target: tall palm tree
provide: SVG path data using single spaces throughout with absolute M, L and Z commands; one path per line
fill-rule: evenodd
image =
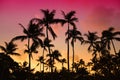
M 51 26 L 51 24 L 54 24 L 60 22 L 60 21 L 61 20 L 57 19 L 54 18 L 56 10 L 55 12 L 55 10 L 49 11 L 48 9 L 46 10 L 41 9 L 41 11 L 44 15 L 44 17 L 38 21 L 40 21 L 40 25 L 41 24 L 46 27 L 46 38 L 50 39 L 49 38 L 49 34 L 48 36 L 49 32 L 50 32 L 54 40 L 57 36 L 53 30 Z M 48 47 L 49 54 L 52 54 L 50 52 L 50 48 Z M 51 58 L 50 57 L 50 59 L 51 59 Z M 51 69 L 52 69 L 52 68 L 51 67 Z
M 71 25 L 75 28 L 76 27 L 75 22 L 79 21 L 77 20 L 79 19 L 75 17 L 75 13 L 77 12 L 73 11 L 68 12 L 70 13 L 65 14 L 63 10 L 62 13 L 64 17 L 63 22 L 62 20 L 62 24 L 63 26 L 66 22 L 68 26 L 68 31 L 67 29 L 68 33 L 70 29 L 70 25 Z M 68 38 L 67 45 L 67 56 L 68 68 L 68 72 L 70 70 L 69 67 L 70 69 L 69 62 L 69 40 Z M 69 37 L 69 33 L 67 36 Z
M 50 50 L 51 47 L 54 47 L 54 45 L 50 43 L 53 41 L 49 40 L 51 39 L 45 38 L 43 42 L 43 59 L 44 57 L 44 50 L 48 51 L 47 50 L 46 48 L 47 46 Z M 43 65 L 43 72 L 44 70 L 44 63 Z M 53 70 L 51 66 L 51 72 Z M 51 51 L 48 52 L 50 52 L 49 55 L 51 54 Z M 49 58 L 51 59 L 51 57 Z M 50 60 L 50 61 L 51 61 L 52 60 Z
M 72 64 L 74 64 L 74 57 L 75 53 L 74 48 L 74 41 L 75 43 L 77 39 L 78 40 L 82 43 L 81 44 L 83 43 L 83 39 L 81 35 L 81 32 L 76 29 L 78 28 L 74 28 L 70 30 L 66 32 L 67 33 L 65 34 L 70 36 L 66 38 L 66 40 L 67 42 L 69 38 L 69 41 L 71 38 L 71 42 L 73 53 L 73 57 Z M 72 70 L 73 72 L 73 67 Z
M 113 41 L 116 40 L 116 41 L 120 41 L 120 31 L 113 32 L 114 30 L 113 26 L 112 28 L 111 26 L 108 30 L 104 30 L 102 33 L 102 39 L 106 47 L 110 50 L 111 48 L 110 49 L 110 44 L 112 44 L 115 54 L 117 53 L 116 50 L 115 46 Z
M 9 43 L 5 42 L 5 46 L 0 46 L 0 49 L 4 52 L 1 52 L 7 55 L 12 55 L 21 56 L 19 55 L 21 54 L 14 52 L 18 49 L 16 44 L 11 41 Z
M 31 68 L 31 55 L 32 53 L 30 51 L 30 42 L 32 39 L 32 41 L 36 43 L 40 43 L 42 47 L 42 40 L 38 37 L 40 36 L 44 36 L 43 30 L 43 26 L 42 28 L 37 21 L 39 21 L 35 18 L 34 18 L 30 20 L 29 25 L 27 29 L 21 24 L 19 22 L 19 24 L 23 29 L 23 31 L 24 35 L 16 36 L 17 37 L 13 38 L 13 41 L 18 40 L 24 41 L 26 38 L 28 41 L 27 45 L 29 56 L 29 72 Z M 30 39 L 31 39 L 31 40 L 30 40 Z

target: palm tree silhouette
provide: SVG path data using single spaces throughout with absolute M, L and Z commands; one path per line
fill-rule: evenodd
M 13 77 L 12 76 L 10 72 L 10 70 L 14 71 L 17 67 L 18 69 L 18 66 L 16 66 L 16 62 L 12 59 L 10 55 L 20 56 L 20 54 L 15 51 L 18 49 L 16 44 L 11 41 L 10 42 L 6 43 L 8 42 L 5 42 L 5 46 L 1 46 L 0 44 L 0 50 L 1 48 L 0 52 L 1 50 L 0 55 L 0 79 L 3 80 L 9 79 Z
M 111 49 L 110 46 L 111 43 L 112 45 L 115 53 L 116 55 L 116 49 L 113 41 L 115 40 L 120 41 L 120 36 L 119 38 L 120 32 L 120 31 L 113 32 L 114 30 L 113 26 L 112 28 L 111 26 L 108 30 L 104 30 L 102 33 L 102 39 L 104 42 L 104 43 L 109 50 Z
M 45 38 L 43 42 L 42 49 L 43 47 L 43 52 L 42 56 L 45 61 L 45 59 L 44 52 L 47 51 L 48 51 L 46 47 L 49 47 L 50 48 L 55 46 L 52 44 L 51 45 L 51 40 L 47 38 Z M 46 63 L 43 63 L 43 73 L 44 71 L 44 64 Z
M 102 57 L 102 56 L 110 53 L 109 50 L 108 51 L 105 47 L 105 44 L 101 41 L 97 41 L 94 45 L 93 49 L 93 53 L 92 54 L 94 57 L 98 55 L 96 54 L 99 53 L 99 58 Z
M 97 34 L 97 32 L 89 32 L 88 30 L 88 34 L 85 34 L 85 35 L 87 38 L 87 40 L 83 41 L 86 43 L 84 44 L 89 44 L 88 51 L 90 51 L 90 53 L 93 49 L 99 37 L 95 34 Z
M 87 64 L 89 74 L 91 70 L 91 68 L 93 65 L 93 63 L 91 62 L 88 62 Z
M 80 59 L 79 64 L 81 68 L 85 65 L 85 63 L 83 59 Z
M 81 32 L 76 29 L 78 28 L 74 28 L 70 30 L 66 32 L 67 33 L 65 34 L 70 36 L 66 38 L 66 40 L 67 42 L 69 38 L 69 41 L 71 38 L 71 42 L 73 53 L 73 57 L 72 64 L 74 64 L 74 57 L 75 53 L 74 48 L 74 41 L 75 43 L 77 39 L 78 40 L 82 43 L 81 44 L 83 43 L 83 38 L 81 36 Z M 72 70 L 73 72 L 73 67 Z
M 49 38 L 49 34 L 48 36 L 49 33 L 50 32 L 53 38 L 54 40 L 57 36 L 51 27 L 51 24 L 58 23 L 61 21 L 59 19 L 55 19 L 55 17 L 54 19 L 55 13 L 57 11 L 53 10 L 50 12 L 48 9 L 46 10 L 41 9 L 41 11 L 44 15 L 43 19 L 40 19 L 40 24 L 41 24 L 46 27 L 46 38 L 50 39 Z M 50 48 L 48 47 L 49 54 L 52 54 L 50 52 Z M 52 69 L 52 68 L 51 67 L 51 69 Z M 49 31 L 49 32 L 48 32 L 48 31 Z
M 39 21 L 35 18 L 34 18 L 30 20 L 29 25 L 27 29 L 21 24 L 19 22 L 19 24 L 23 29 L 23 31 L 24 35 L 18 36 L 17 35 L 14 39 L 13 37 L 13 41 L 18 40 L 25 41 L 23 40 L 28 39 L 27 49 L 28 47 L 27 51 L 28 49 L 29 59 L 29 72 L 31 68 L 31 54 L 32 54 L 30 50 L 30 39 L 32 39 L 32 41 L 36 43 L 40 43 L 42 47 L 42 40 L 38 37 L 40 36 L 44 36 L 43 29 L 44 28 L 40 26 L 37 21 Z
M 12 55 L 21 56 L 19 55 L 21 54 L 14 52 L 18 49 L 16 44 L 14 43 L 13 42 L 13 41 L 8 42 L 10 43 L 5 42 L 5 46 L 0 46 L 0 49 L 4 52 L 1 52 L 8 56 Z
M 7 79 L 11 80 L 13 77 L 13 76 L 10 71 L 10 70 L 14 72 L 16 68 L 17 70 L 18 68 L 15 63 L 17 63 L 9 56 L 11 53 L 11 51 L 8 55 L 4 50 L 4 52 L 0 52 L 0 80 L 7 80 Z M 12 56 L 14 53 L 13 51 L 13 53 Z
M 49 58 L 48 61 L 50 64 L 50 66 L 54 67 L 55 61 L 56 60 L 60 62 L 59 56 L 60 57 L 61 57 L 61 53 L 57 50 L 54 50 L 51 54 L 47 54 L 47 56 L 51 57 L 51 61 Z M 51 72 L 53 72 L 52 70 Z
M 40 19 L 40 24 L 41 24 L 46 27 L 46 36 L 49 40 L 48 30 L 50 32 L 54 40 L 57 36 L 51 27 L 51 24 L 59 23 L 60 21 L 61 20 L 57 19 L 54 18 L 55 14 L 55 12 L 57 11 L 53 10 L 50 12 L 48 9 L 46 10 L 41 9 L 41 11 L 44 15 L 43 19 Z
M 66 59 L 64 58 L 62 59 L 61 60 L 62 66 L 62 70 L 64 67 L 64 63 L 66 63 Z
M 63 26 L 66 22 L 68 26 L 68 31 L 67 29 L 68 33 L 70 29 L 70 25 L 72 25 L 75 29 L 76 26 L 74 22 L 77 22 L 78 20 L 79 19 L 75 17 L 75 13 L 77 12 L 73 11 L 68 12 L 70 13 L 65 14 L 63 10 L 62 13 L 64 17 L 63 22 L 62 20 L 62 24 Z M 69 67 L 70 69 L 69 62 L 69 40 L 68 38 L 67 45 L 67 56 L 68 68 L 68 72 L 70 70 Z M 67 36 L 69 37 L 69 33 Z
M 40 56 L 39 59 L 36 60 L 39 62 L 39 65 L 40 65 L 40 71 L 41 71 L 41 64 L 44 64 L 44 60 L 45 60 L 43 56 Z M 43 71 L 44 71 L 44 68 L 43 68 Z M 45 67 L 43 66 L 43 67 Z
M 53 41 L 49 40 L 51 39 L 45 38 L 43 42 L 43 59 L 44 57 L 44 50 L 47 50 L 46 47 L 50 48 L 48 50 L 52 47 L 54 47 L 54 45 L 50 43 Z M 51 65 L 51 72 L 53 72 L 53 67 Z M 51 62 L 52 61 L 51 56 L 50 56 L 50 60 L 47 61 Z M 48 54 L 50 55 L 51 53 L 51 52 L 50 50 Z M 43 67 L 44 69 L 44 64 Z

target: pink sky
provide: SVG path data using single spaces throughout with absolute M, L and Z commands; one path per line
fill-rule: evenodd
M 56 17 L 61 18 L 62 18 L 61 11 L 62 10 L 66 12 L 68 12 L 72 10 L 75 10 L 76 12 L 76 17 L 79 18 L 79 22 L 77 23 L 76 23 L 78 28 L 83 34 L 87 32 L 88 30 L 91 31 L 95 31 L 100 32 L 105 29 L 106 29 L 111 26 L 115 27 L 116 30 L 120 30 L 120 0 L 0 0 L 0 45 L 4 45 L 3 44 L 4 41 L 8 41 L 12 38 L 17 35 L 21 35 L 22 34 L 22 30 L 18 23 L 22 23 L 23 25 L 27 26 L 30 19 L 36 17 L 42 18 L 42 14 L 40 13 L 40 9 L 48 9 L 52 10 L 55 9 L 56 11 Z M 66 45 L 64 40 L 65 38 L 64 33 L 66 30 L 65 25 L 63 28 L 58 25 L 55 25 L 55 32 L 57 33 L 58 37 L 53 43 L 55 43 L 55 49 L 58 49 L 65 57 L 66 55 Z M 76 44 L 76 58 L 78 61 L 80 57 L 81 58 L 84 58 L 82 59 L 89 60 L 90 58 L 90 54 L 87 54 L 87 49 L 85 49 L 85 46 L 81 46 L 80 44 Z M 20 42 L 20 46 L 24 46 L 24 44 Z M 117 47 L 119 48 L 120 44 L 119 43 Z M 62 30 L 62 34 L 61 32 Z M 79 58 L 78 57 L 79 55 Z

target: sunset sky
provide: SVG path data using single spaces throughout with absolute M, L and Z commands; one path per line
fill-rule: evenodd
M 5 40 L 7 42 L 8 42 L 14 37 L 18 35 L 22 35 L 22 29 L 18 24 L 18 23 L 22 23 L 25 27 L 27 27 L 30 19 L 35 18 L 33 17 L 42 18 L 43 16 L 43 15 L 40 11 L 40 9 L 47 9 L 51 10 L 55 9 L 56 11 L 56 18 L 63 18 L 62 13 L 61 15 L 61 10 L 65 11 L 66 13 L 72 10 L 75 10 L 76 12 L 76 17 L 79 18 L 79 22 L 76 23 L 78 30 L 80 30 L 83 35 L 89 30 L 90 31 L 97 31 L 100 36 L 101 31 L 107 29 L 108 29 L 108 27 L 112 26 L 118 31 L 120 31 L 120 0 L 0 0 L 0 45 L 4 45 Z M 52 49 L 58 49 L 65 58 L 66 58 L 67 54 L 67 46 L 65 43 L 65 31 L 67 30 L 66 25 L 63 27 L 62 27 L 58 24 L 53 27 L 58 37 L 53 43 L 55 44 L 55 48 Z M 82 45 L 82 47 L 78 41 L 77 41 L 75 45 L 75 61 L 77 61 L 82 58 L 83 59 L 87 62 L 90 61 L 91 55 L 87 50 L 87 46 L 86 45 Z M 27 54 L 24 54 L 23 51 L 25 47 L 24 46 L 25 42 L 23 42 L 17 41 L 17 45 L 21 48 L 17 51 L 20 52 L 22 56 L 20 57 L 14 57 L 17 62 L 28 60 L 28 58 Z M 32 66 L 35 67 L 36 63 L 38 62 L 34 61 L 42 54 L 42 49 L 38 49 L 40 50 L 39 54 L 35 55 L 34 56 L 33 62 L 35 65 Z M 117 51 L 118 51 L 120 44 L 116 42 Z M 72 49 L 70 52 L 70 55 L 72 55 Z M 72 56 L 69 57 L 72 58 Z

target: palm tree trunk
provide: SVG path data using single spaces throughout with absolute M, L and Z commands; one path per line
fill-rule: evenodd
M 28 50 L 29 54 L 28 52 L 29 56 L 29 72 L 31 68 L 31 60 L 30 56 L 31 58 L 30 47 L 30 38 L 28 38 Z
M 43 61 L 43 74 L 44 72 L 44 59 Z M 43 60 L 44 58 L 44 48 L 43 50 Z
M 63 64 L 64 64 L 62 61 L 62 70 L 64 66 Z
M 41 61 L 40 63 L 40 73 L 41 71 Z
M 114 42 L 113 44 L 113 40 L 111 40 L 113 47 L 115 54 L 117 53 L 115 47 Z
M 49 25 L 48 23 L 47 25 L 46 28 L 47 26 L 46 31 L 47 39 L 49 39 L 48 33 L 48 29 Z M 50 49 L 50 47 L 48 47 L 49 54 L 51 54 Z M 51 65 L 51 72 L 53 72 L 53 67 Z M 51 56 L 50 59 L 51 60 L 52 60 Z
M 30 79 L 30 75 L 31 65 L 31 59 L 30 46 L 30 38 L 28 38 L 28 50 L 29 54 L 28 52 L 29 56 L 29 73 L 28 80 L 32 80 Z
M 74 41 L 73 43 L 73 47 L 72 45 L 73 53 L 73 59 L 72 66 L 74 63 Z M 72 68 L 72 72 L 74 70 L 73 66 Z
M 67 49 L 67 54 L 68 66 L 68 71 L 70 71 L 69 67 L 70 69 L 69 62 L 69 40 L 68 38 Z M 69 31 L 69 22 L 68 24 L 68 33 Z M 68 36 L 69 38 L 69 33 Z

